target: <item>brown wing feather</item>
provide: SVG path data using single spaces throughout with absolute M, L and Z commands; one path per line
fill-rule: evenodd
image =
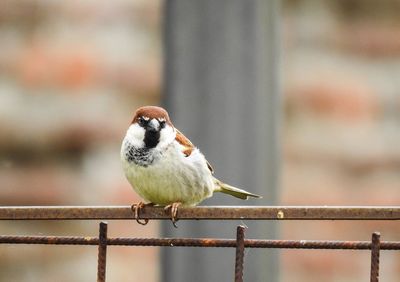
M 176 133 L 176 141 L 181 144 L 184 148 L 182 152 L 184 153 L 186 157 L 190 156 L 190 155 L 195 148 L 195 147 L 187 137 L 177 129 L 175 127 Z M 213 172 L 214 174 L 214 170 L 208 161 L 207 160 L 207 165 L 212 174 Z
M 184 148 L 183 152 L 186 156 L 186 157 L 190 155 L 194 149 L 195 148 L 194 146 L 189 139 L 182 134 L 177 128 L 176 130 L 176 138 L 175 138 L 177 142 L 181 144 Z

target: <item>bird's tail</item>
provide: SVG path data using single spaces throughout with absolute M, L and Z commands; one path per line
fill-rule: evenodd
M 246 200 L 250 197 L 258 198 L 262 198 L 262 196 L 248 192 L 242 189 L 240 189 L 225 183 L 215 178 L 214 179 L 215 187 L 216 187 L 215 191 L 225 193 L 240 199 Z

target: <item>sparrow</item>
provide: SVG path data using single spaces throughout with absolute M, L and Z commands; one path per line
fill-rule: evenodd
M 166 110 L 156 106 L 145 106 L 137 109 L 123 140 L 120 153 L 123 168 L 126 178 L 136 192 L 145 202 L 141 201 L 137 204 L 132 205 L 136 221 L 144 226 L 149 220 L 139 221 L 139 211 L 146 205 L 154 205 L 165 206 L 165 210 L 170 210 L 172 222 L 176 228 L 176 217 L 179 206 L 194 206 L 212 196 L 214 192 L 221 192 L 246 201 L 249 197 L 262 198 L 260 196 L 232 186 L 225 183 L 213 176 L 214 170 L 199 149 L 173 125 Z

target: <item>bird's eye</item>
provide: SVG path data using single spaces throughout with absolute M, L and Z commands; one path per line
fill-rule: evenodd
M 166 124 L 166 122 L 164 120 L 159 122 L 160 126 L 160 128 L 164 128 Z
M 146 125 L 148 121 L 143 117 L 139 117 L 138 120 L 138 124 L 143 127 L 144 126 Z

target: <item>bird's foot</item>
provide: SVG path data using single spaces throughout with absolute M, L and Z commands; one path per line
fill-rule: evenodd
M 143 202 L 140 202 L 136 204 L 132 204 L 131 209 L 134 213 L 135 218 L 137 222 L 138 223 L 142 225 L 146 225 L 149 221 L 149 219 L 145 219 L 141 220 L 139 216 L 140 212 L 140 210 L 146 206 L 152 206 L 155 204 L 151 203 L 147 203 L 147 204 Z
M 166 211 L 170 211 L 171 219 L 172 222 L 175 228 L 177 228 L 176 222 L 178 221 L 176 217 L 177 217 L 178 209 L 178 207 L 183 203 L 177 202 L 169 205 L 165 206 L 164 210 Z

